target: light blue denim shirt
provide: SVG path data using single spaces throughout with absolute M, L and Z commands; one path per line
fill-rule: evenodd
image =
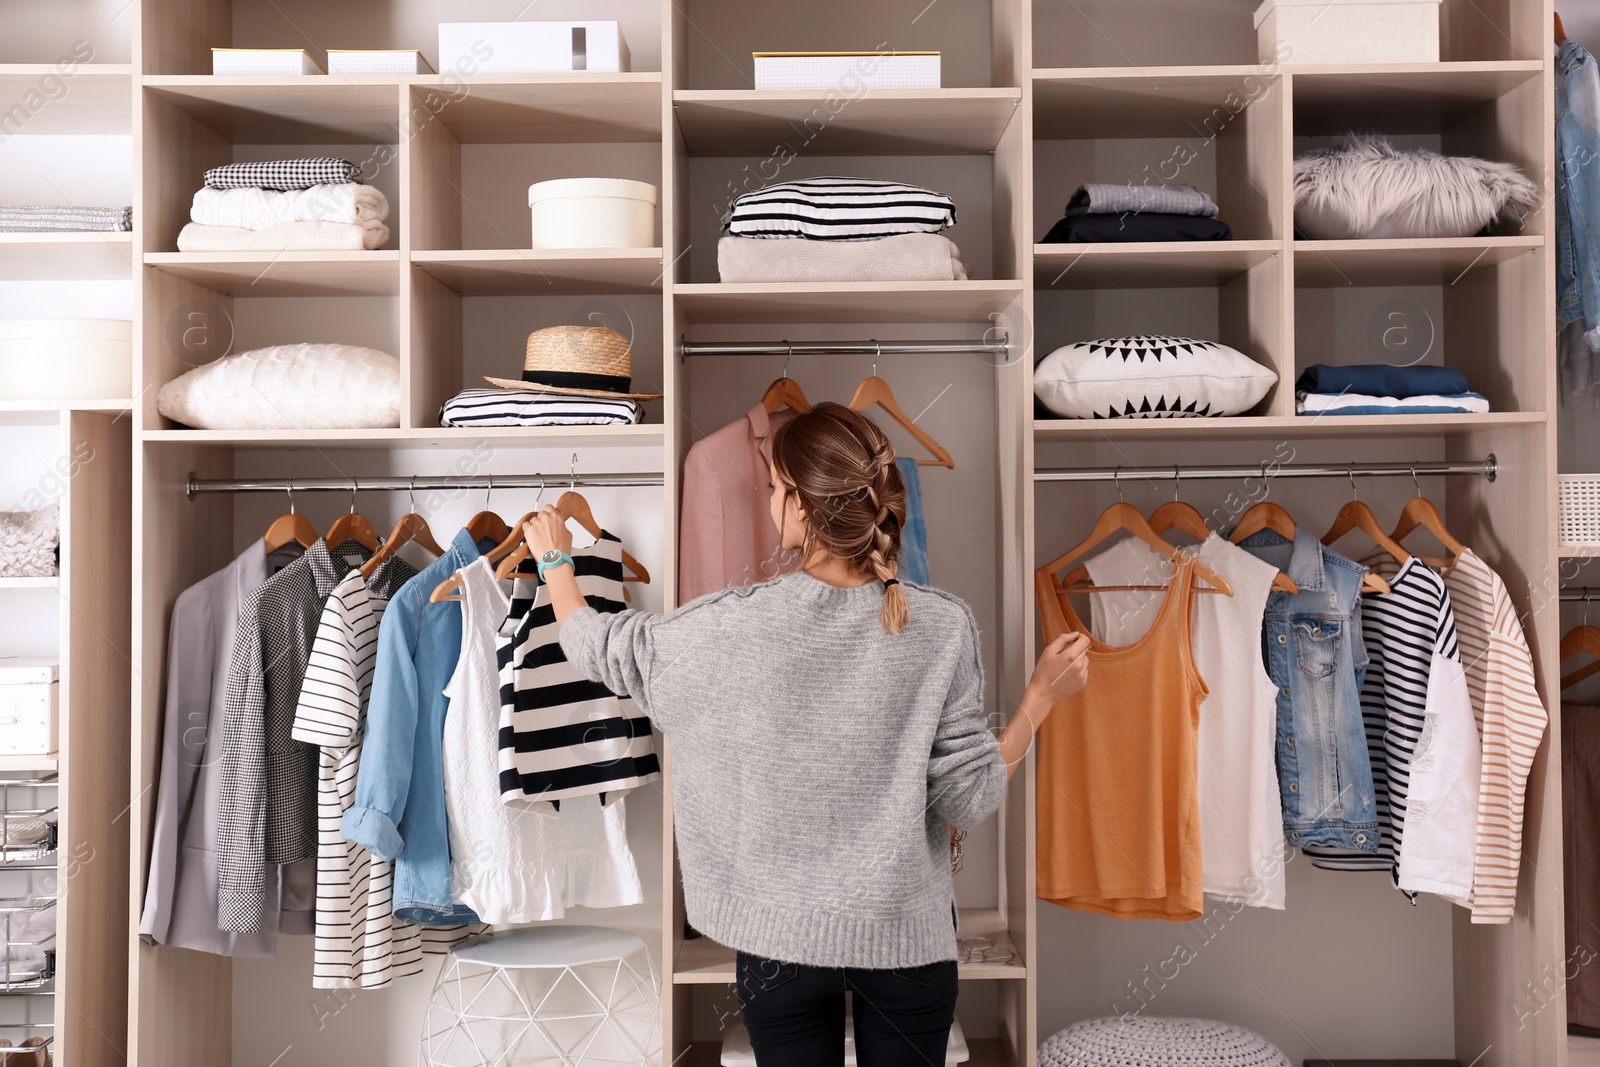
M 1600 119 L 1600 72 L 1591 53 L 1570 38 L 1557 48 L 1555 67 L 1556 152 L 1558 328 L 1581 317 L 1585 323 L 1584 336 L 1592 350 L 1600 348 Z
M 926 545 L 926 527 L 922 511 L 922 498 L 917 460 L 911 457 L 898 457 L 896 462 L 906 490 L 906 522 L 902 529 L 899 559 L 899 576 L 915 584 L 928 585 L 930 581 Z
M 454 671 L 460 650 L 462 626 L 459 602 L 430 603 L 432 589 L 493 546 L 478 546 L 464 529 L 457 533 L 444 555 L 403 585 L 392 599 L 382 619 L 354 803 L 343 815 L 340 835 L 382 858 L 395 860 L 394 914 L 403 921 L 432 925 L 462 925 L 480 921 L 470 908 L 452 903 L 450 855 L 442 767 L 442 737 L 447 701 L 442 692 Z
M 1277 690 L 1277 760 L 1286 837 L 1291 845 L 1332 845 L 1376 853 L 1380 839 L 1373 780 L 1359 696 L 1367 661 L 1360 625 L 1360 588 L 1366 567 L 1323 546 L 1309 531 L 1297 527 L 1294 542 L 1269 528 L 1246 537 L 1239 546 L 1287 573 L 1300 591 L 1294 594 L 1274 589 L 1269 595 L 1262 630 L 1263 659 Z

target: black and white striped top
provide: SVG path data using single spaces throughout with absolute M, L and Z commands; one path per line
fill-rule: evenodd
M 1412 765 L 1428 709 L 1430 671 L 1436 655 L 1459 662 L 1455 624 L 1444 580 L 1418 557 L 1412 555 L 1389 580 L 1391 594 L 1363 593 L 1360 604 L 1362 637 L 1369 660 L 1360 695 L 1367 747 L 1375 792 L 1381 839 L 1377 855 L 1321 846 L 1303 848 L 1315 867 L 1337 870 L 1385 870 L 1399 886 L 1399 857 L 1403 847 Z
M 544 584 L 539 582 L 534 601 L 524 613 L 514 603 L 497 648 L 501 687 L 499 762 L 501 798 L 506 804 L 547 813 L 558 810 L 562 798 L 600 794 L 603 801 L 661 776 L 648 719 L 628 696 L 617 696 L 597 682 L 581 677 L 568 662 L 559 642 L 559 628 Z M 596 544 L 572 552 L 577 581 L 588 605 L 605 614 L 624 610 L 620 540 L 604 530 Z
M 453 427 L 633 424 L 642 422 L 643 408 L 639 402 L 624 397 L 606 398 L 565 395 L 536 390 L 466 389 L 444 402 L 440 414 L 440 425 Z
M 957 222 L 955 206 L 950 196 L 915 186 L 880 180 L 830 176 L 781 183 L 735 197 L 725 227 L 731 235 L 762 238 L 803 238 L 837 241 L 860 241 L 913 233 L 936 233 Z

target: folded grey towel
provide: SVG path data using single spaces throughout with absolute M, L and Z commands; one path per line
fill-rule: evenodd
M 229 164 L 207 169 L 203 185 L 215 189 L 242 188 L 259 188 L 280 191 L 300 190 L 319 185 L 362 182 L 360 165 L 349 161 L 330 157 L 317 157 L 300 159 Z
M 132 230 L 132 207 L 111 208 L 60 206 L 24 206 L 0 206 L 0 232 L 125 232 Z
M 1215 217 L 1220 210 L 1207 194 L 1187 184 L 1144 185 L 1104 183 L 1085 183 L 1070 197 L 1065 213 L 1068 217 L 1089 214 L 1155 213 Z

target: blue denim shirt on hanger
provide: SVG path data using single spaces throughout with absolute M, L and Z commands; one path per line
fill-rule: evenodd
M 1600 206 L 1600 71 L 1590 53 L 1570 38 L 1558 47 L 1555 62 L 1557 291 L 1557 328 L 1581 317 L 1585 320 L 1585 337 L 1592 350 L 1600 348 L 1600 222 L 1596 221 Z
M 1325 547 L 1308 531 L 1299 527 L 1292 542 L 1269 527 L 1242 540 L 1239 546 L 1287 573 L 1299 589 L 1297 595 L 1274 589 L 1269 595 L 1262 631 L 1263 658 L 1269 675 L 1277 688 L 1277 759 L 1285 832 L 1290 845 L 1322 844 L 1376 853 L 1379 841 L 1374 788 L 1359 694 L 1367 663 L 1360 625 L 1360 590 L 1365 567 Z
M 896 463 L 906 491 L 906 523 L 902 530 L 899 564 L 899 575 L 912 583 L 928 585 L 930 581 L 926 548 L 926 527 L 922 512 L 922 498 L 919 472 L 916 459 L 911 457 L 897 457 Z
M 449 844 L 442 767 L 442 737 L 447 701 L 442 693 L 457 665 L 462 635 L 460 603 L 429 601 L 433 589 L 494 545 L 478 546 L 464 528 L 458 532 L 445 553 L 403 586 L 392 599 L 382 619 L 354 803 L 343 815 L 340 835 L 382 858 L 395 860 L 393 911 L 402 921 L 432 925 L 464 925 L 480 921 L 470 908 L 452 903 Z

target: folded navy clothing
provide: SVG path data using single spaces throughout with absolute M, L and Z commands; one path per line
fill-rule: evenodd
M 1225 222 L 1203 216 L 1141 212 L 1121 214 L 1084 214 L 1059 219 L 1040 243 L 1080 243 L 1206 241 L 1231 239 L 1231 229 Z
M 1335 366 L 1318 364 L 1307 368 L 1296 381 L 1296 392 L 1317 393 L 1347 393 L 1398 398 L 1468 393 L 1470 389 L 1465 374 L 1455 368 L 1433 365 L 1416 365 L 1401 367 L 1379 364 Z

